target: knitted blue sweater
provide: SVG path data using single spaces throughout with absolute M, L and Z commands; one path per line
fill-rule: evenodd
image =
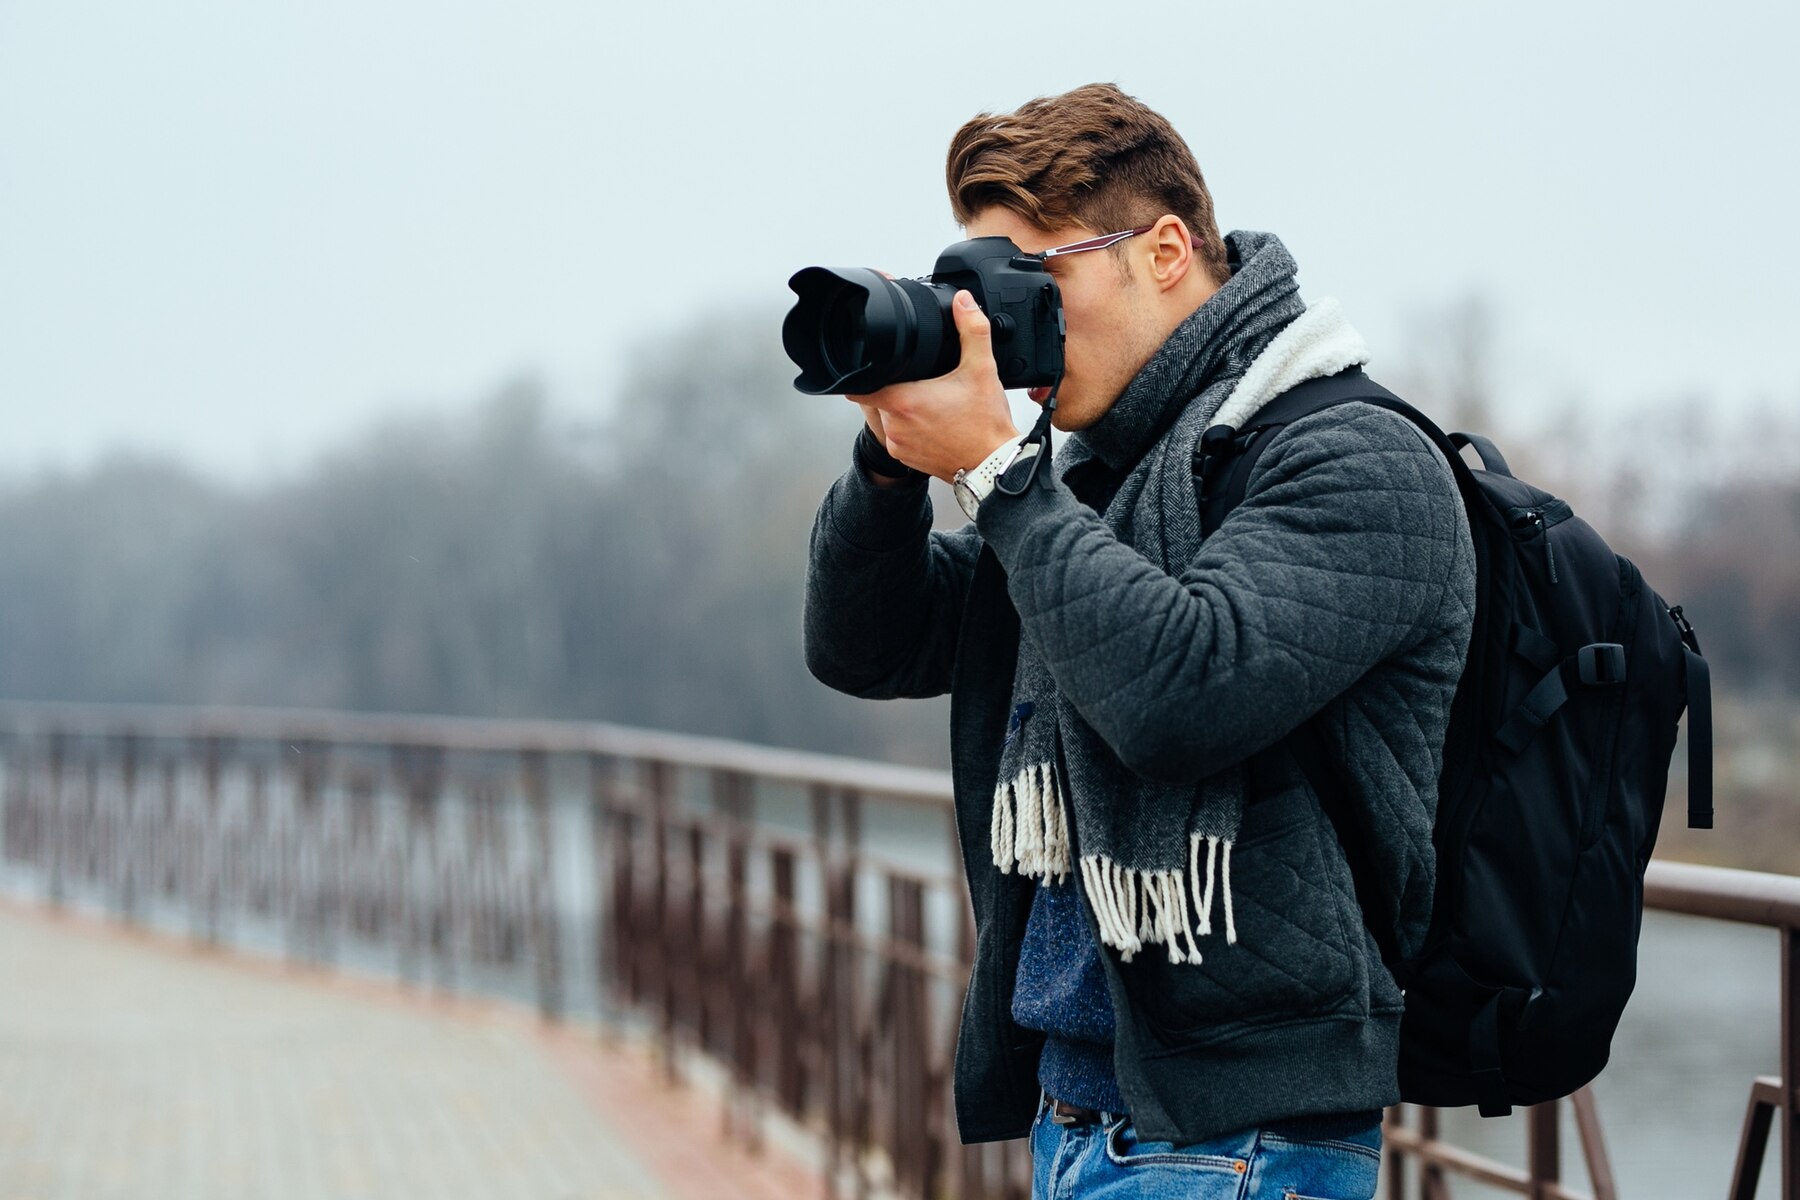
M 1012 1008 L 1013 1019 L 1020 1025 L 1049 1034 L 1039 1061 L 1038 1082 L 1051 1096 L 1082 1106 L 1118 1114 L 1128 1110 L 1118 1087 L 1113 1067 L 1114 1013 L 1098 952 L 1072 880 L 1038 887 L 1022 944 Z

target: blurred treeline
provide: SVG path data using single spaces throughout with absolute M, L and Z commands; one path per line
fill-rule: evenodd
M 801 587 L 808 531 L 819 496 L 846 464 L 858 414 L 843 401 L 797 395 L 768 315 L 717 318 L 642 351 L 605 415 L 576 418 L 528 381 L 509 385 L 462 420 L 398 419 L 366 432 L 298 477 L 258 487 L 224 485 L 175 462 L 116 456 L 91 469 L 0 483 L 0 695 L 8 698 L 257 705 L 596 719 L 930 765 L 947 763 L 947 710 L 942 701 L 874 704 L 833 695 L 806 675 L 800 652 Z M 1800 744 L 1800 477 L 1792 419 L 1751 438 L 1703 437 L 1693 401 L 1652 420 L 1592 424 L 1574 402 L 1550 429 L 1519 432 L 1492 392 L 1491 322 L 1478 305 L 1451 306 L 1415 339 L 1421 352 L 1383 376 L 1449 425 L 1496 426 L 1518 472 L 1568 496 L 1697 624 L 1720 690 L 1720 836 L 1677 843 L 1683 855 L 1800 871 L 1792 796 Z M 942 490 L 935 492 L 940 520 L 962 519 Z
M 873 756 L 934 761 L 943 720 L 921 703 L 886 711 L 843 701 L 810 679 L 800 658 L 800 581 L 812 509 L 845 460 L 857 418 L 848 403 L 798 395 L 768 321 L 721 319 L 638 356 L 613 408 L 601 419 L 556 412 L 534 381 L 511 383 L 461 419 L 395 418 L 364 433 L 296 478 L 262 487 L 223 486 L 175 462 L 118 457 L 82 473 L 49 475 L 0 487 L 0 695 L 16 698 L 294 706 L 472 715 L 587 718 Z

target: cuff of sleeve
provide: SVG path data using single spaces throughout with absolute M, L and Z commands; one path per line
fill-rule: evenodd
M 866 474 L 871 473 L 902 480 L 910 483 L 925 480 L 925 473 L 910 467 L 891 455 L 865 423 L 861 428 L 854 444 L 853 458 L 857 466 Z
M 928 475 L 913 471 L 901 484 L 879 488 L 869 478 L 861 457 L 861 441 L 859 436 L 853 467 L 834 486 L 828 502 L 831 528 L 843 542 L 866 552 L 883 553 L 904 547 L 928 532 L 931 521 L 927 489 Z
M 981 502 L 975 525 L 984 542 L 991 546 L 1005 566 L 1011 553 L 1040 522 L 1061 520 L 1057 514 L 1063 504 L 1075 503 L 1073 496 L 1056 479 L 1053 462 L 1045 462 L 1023 494 L 1013 495 L 996 488 Z M 1012 465 L 1001 477 L 1001 482 L 1010 487 L 1017 486 L 1031 466 L 1029 460 Z

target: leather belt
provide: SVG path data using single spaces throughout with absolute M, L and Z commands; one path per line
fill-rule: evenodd
M 1053 1123 L 1064 1126 L 1082 1126 L 1101 1123 L 1102 1118 L 1101 1111 L 1076 1105 L 1051 1097 L 1047 1097 Z

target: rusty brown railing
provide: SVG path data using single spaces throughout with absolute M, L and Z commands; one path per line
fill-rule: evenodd
M 187 928 L 198 940 L 235 943 L 397 976 L 422 986 L 475 988 L 532 999 L 546 1018 L 589 1017 L 648 1033 L 672 1073 L 697 1055 L 725 1067 L 724 1122 L 732 1135 L 756 1145 L 773 1110 L 819 1134 L 830 1193 L 1024 1198 L 1029 1192 L 1029 1160 L 1016 1145 L 959 1146 L 948 1102 L 950 1055 L 973 938 L 944 773 L 590 724 L 375 717 L 313 712 L 0 704 L 0 882 L 33 889 L 49 903 L 100 906 L 124 919 Z
M 722 1068 L 726 1130 L 756 1146 L 773 1111 L 813 1129 L 823 1147 L 827 1194 L 1023 1199 L 1029 1193 L 1029 1156 L 1019 1143 L 961 1147 L 949 1104 L 949 1064 L 973 940 L 946 774 L 604 725 L 380 717 L 313 712 L 0 704 L 0 888 L 32 891 L 50 903 L 103 907 L 123 919 L 185 928 L 195 937 L 395 975 L 421 986 L 495 991 L 532 1000 L 547 1018 L 590 1018 L 649 1036 L 672 1076 L 701 1059 Z M 1783 1122 L 1782 1196 L 1800 1200 L 1795 1153 L 1795 942 L 1800 930 L 1800 879 L 1653 862 L 1646 897 L 1652 908 L 1777 927 L 1782 940 L 1781 1073 L 1753 1081 L 1731 1196 L 1749 1200 L 1776 1116 Z M 1526 1109 L 1527 1161 L 1523 1170 L 1481 1158 L 1440 1139 L 1435 1111 L 1390 1110 L 1384 1164 L 1389 1199 L 1445 1197 L 1454 1174 L 1541 1200 L 1578 1195 L 1562 1183 L 1558 1104 Z M 1571 1099 L 1595 1200 L 1616 1195 L 1591 1092 Z
M 1800 878 L 1672 863 L 1654 863 L 1646 882 L 1646 903 L 1648 907 L 1712 919 L 1763 926 L 1776 930 L 1780 941 L 1780 1075 L 1759 1077 L 1752 1083 L 1729 1195 L 1732 1200 L 1753 1200 L 1771 1130 L 1777 1117 L 1781 1122 L 1780 1194 L 1784 1200 L 1800 1200 L 1800 1039 L 1800 991 L 1795 974 L 1800 970 Z

